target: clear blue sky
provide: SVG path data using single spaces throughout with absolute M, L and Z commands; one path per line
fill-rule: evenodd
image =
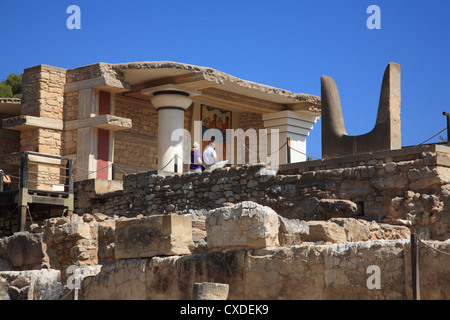
M 98 62 L 117 63 L 136 61 L 175 61 L 214 68 L 240 78 L 297 92 L 320 95 L 320 75 L 330 75 L 338 85 L 348 135 L 362 134 L 371 130 L 375 121 L 382 77 L 386 66 L 391 61 L 399 63 L 402 68 L 402 142 L 404 146 L 418 144 L 447 126 L 442 111 L 450 111 L 450 0 L 370 0 L 312 0 L 308 1 L 292 0 L 201 0 L 157 1 L 148 0 L 110 1 L 62 0 L 22 1 L 0 0 L 0 28 L 1 32 L 0 79 L 5 79 L 9 73 L 20 73 L 27 68 L 41 63 L 64 68 L 72 68 Z M 321 128 L 319 120 L 308 139 L 308 154 L 321 157 Z M 81 30 L 70 30 L 66 27 L 67 7 L 73 4 L 81 8 Z M 368 5 L 377 5 L 381 10 L 381 30 L 369 30 L 365 24 L 370 15 L 366 13 Z M 438 137 L 429 142 L 439 142 Z

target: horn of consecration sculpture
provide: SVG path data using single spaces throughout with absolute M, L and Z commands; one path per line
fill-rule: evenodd
M 400 108 L 401 98 L 400 75 L 401 68 L 399 64 L 391 62 L 387 67 L 384 74 L 380 96 L 377 118 L 374 128 L 369 132 L 363 135 L 351 136 L 347 135 L 344 122 L 338 89 L 333 79 L 327 76 L 321 76 L 322 126 L 322 158 L 327 158 L 386 150 L 401 149 L 401 141 Z M 360 112 L 365 112 L 362 108 Z

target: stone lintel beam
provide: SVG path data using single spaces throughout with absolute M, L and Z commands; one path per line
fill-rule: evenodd
M 26 115 L 21 115 L 14 117 L 8 118 L 3 120 L 3 128 L 6 129 L 16 130 L 20 131 L 27 130 L 35 128 L 41 128 L 57 130 L 64 130 L 64 125 L 63 121 L 58 120 L 54 119 L 44 118 Z
M 303 114 L 307 114 L 311 116 L 320 116 L 321 112 L 321 104 L 319 103 L 314 103 L 308 102 L 304 101 L 306 102 L 301 102 L 287 105 L 287 110 L 293 111 L 294 112 L 298 112 Z
M 109 77 L 102 76 L 102 77 L 95 78 L 91 79 L 68 83 L 66 84 L 64 89 L 66 93 L 77 91 L 85 89 L 94 88 L 101 90 L 113 92 L 117 93 L 126 91 L 130 90 L 130 86 L 127 82 Z
M 63 121 L 52 119 L 38 117 L 25 115 L 9 118 L 3 120 L 3 128 L 8 129 L 21 131 L 36 128 L 40 128 L 58 130 L 72 130 L 87 127 L 91 127 L 105 129 L 112 131 L 125 130 L 130 129 L 132 125 L 131 119 L 114 116 L 109 114 L 107 115 L 102 115 L 89 118 L 69 121 L 64 123 Z
M 119 117 L 107 114 L 101 115 L 88 118 L 69 121 L 65 123 L 65 130 L 70 130 L 82 128 L 91 127 L 105 129 L 111 131 L 126 130 L 132 128 L 132 123 L 131 119 Z
M 58 159 L 40 156 L 38 155 L 29 154 L 28 157 L 30 163 L 37 164 L 44 164 L 48 166 L 55 166 L 60 167 L 65 164 L 64 163 L 65 160 L 63 159 Z

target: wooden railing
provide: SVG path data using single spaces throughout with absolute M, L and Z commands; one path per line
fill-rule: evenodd
M 4 174 L 9 176 L 11 181 L 11 187 L 6 190 L 4 188 L 3 179 L 0 179 L 0 206 L 7 206 L 14 205 L 15 208 L 13 212 L 17 211 L 18 225 L 18 231 L 24 231 L 27 223 L 27 212 L 29 212 L 31 217 L 30 207 L 35 204 L 40 205 L 57 206 L 66 208 L 68 216 L 72 214 L 74 205 L 73 184 L 73 174 L 74 164 L 72 159 L 33 152 L 19 152 L 0 156 L 0 169 L 2 169 Z
M 32 152 L 19 152 L 0 156 L 0 169 L 11 178 L 11 190 L 28 189 L 29 193 L 37 193 L 66 195 L 73 194 L 73 160 L 68 158 L 63 157 Z M 3 191 L 3 184 L 0 184 L 0 192 Z

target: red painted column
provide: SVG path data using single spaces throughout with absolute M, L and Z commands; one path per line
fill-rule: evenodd
M 106 91 L 100 91 L 99 94 L 99 115 L 110 114 L 111 110 L 110 102 L 111 100 L 111 93 Z
M 101 170 L 97 172 L 97 179 L 108 179 L 109 168 L 107 168 L 109 164 L 109 141 L 110 131 L 103 129 L 98 129 L 98 135 L 97 158 L 97 170 Z
M 108 179 L 109 168 L 107 168 L 109 164 L 110 132 L 104 129 L 98 129 L 97 154 L 97 170 L 99 170 L 97 173 L 97 179 Z M 99 91 L 99 115 L 110 114 L 111 110 L 111 106 L 110 102 L 111 100 L 111 96 L 110 92 L 104 91 Z

